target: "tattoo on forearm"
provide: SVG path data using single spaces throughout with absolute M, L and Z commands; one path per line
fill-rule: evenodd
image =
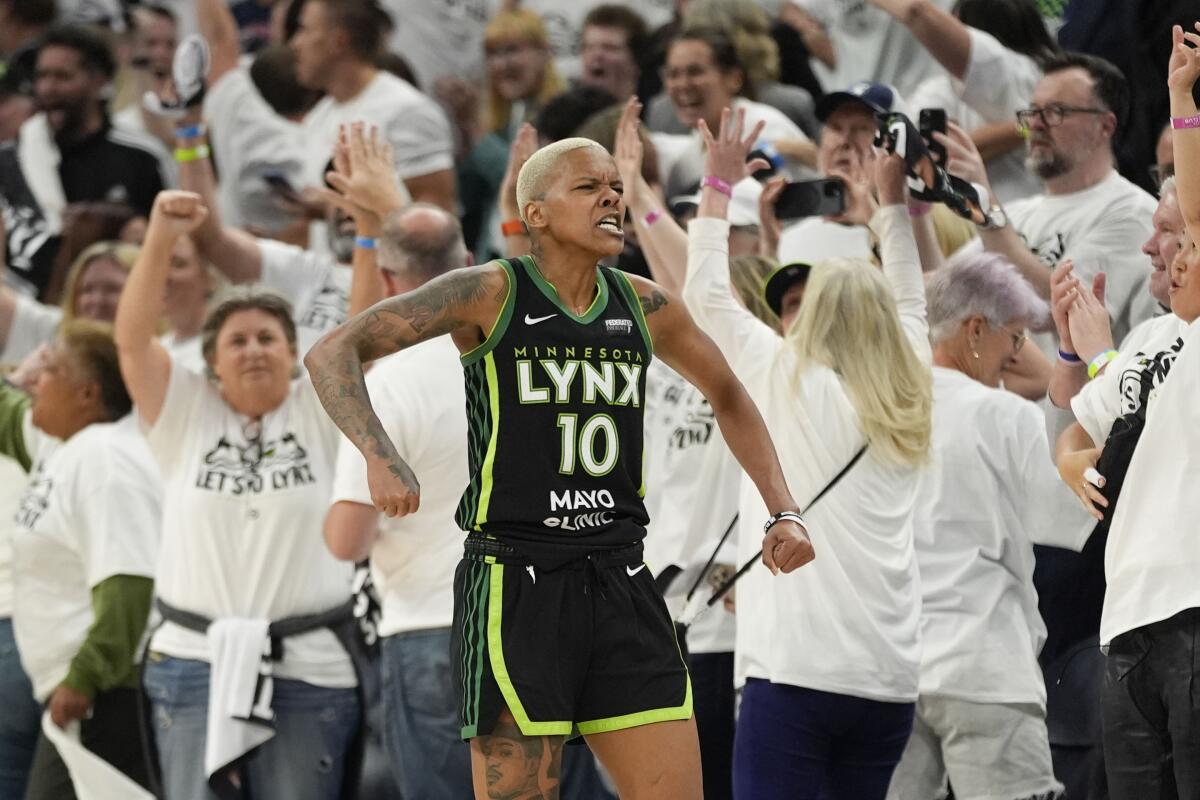
M 652 289 L 650 296 L 640 295 L 639 299 L 641 303 L 643 314 L 648 316 L 669 303 L 665 295 L 657 289 Z
M 405 477 L 395 464 L 395 451 L 370 403 L 363 370 L 363 363 L 389 354 L 409 345 L 447 333 L 463 325 L 472 306 L 486 298 L 496 282 L 488 273 L 475 269 L 453 271 L 409 293 L 389 299 L 348 321 L 314 348 L 307 359 L 310 375 L 322 404 L 333 421 L 356 446 L 376 456 L 393 462 L 392 471 L 399 477 Z M 503 298 L 507 283 L 502 280 L 496 297 Z

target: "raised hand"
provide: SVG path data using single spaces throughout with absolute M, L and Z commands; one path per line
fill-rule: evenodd
M 778 176 L 770 179 L 765 185 L 759 199 L 759 212 L 760 224 L 759 229 L 761 250 L 762 254 L 772 259 L 778 259 L 778 248 L 783 226 L 776 214 L 776 204 L 781 193 L 787 182 L 786 178 Z
M 971 182 L 985 187 L 991 192 L 984 161 L 969 133 L 953 122 L 947 122 L 947 133 L 934 132 L 934 139 L 945 147 L 947 155 L 946 170 L 950 173 Z
M 1051 273 L 1050 284 L 1051 290 L 1050 303 L 1052 316 L 1059 342 L 1059 349 L 1066 353 L 1073 354 L 1077 352 L 1071 337 L 1068 318 L 1070 306 L 1074 301 L 1074 288 L 1078 282 L 1073 273 L 1073 263 L 1069 258 L 1057 265 Z
M 1172 31 L 1172 50 L 1168 65 L 1168 86 L 1173 92 L 1190 93 L 1197 80 L 1200 79 L 1200 49 L 1200 35 L 1186 31 L 1179 25 L 1174 25 Z M 1196 22 L 1195 27 L 1200 31 L 1200 22 Z
M 628 204 L 632 204 L 634 197 L 642 192 L 645 183 L 642 174 L 644 148 L 639 128 L 639 119 L 642 105 L 635 97 L 626 102 L 618 122 L 614 146 L 614 156 L 625 191 Z
M 1090 290 L 1077 278 L 1070 292 L 1071 300 L 1068 310 L 1068 322 L 1072 342 L 1078 354 L 1085 362 L 1089 362 L 1099 354 L 1113 348 L 1110 317 L 1104 303 L 1105 278 L 1104 273 L 1098 273 Z
M 874 191 L 874 182 L 875 164 L 879 157 L 876 151 L 873 149 L 864 155 L 861 162 L 847 170 L 830 169 L 829 176 L 840 179 L 844 185 L 845 208 L 842 214 L 826 218 L 830 221 L 845 225 L 867 225 L 879 206 Z
M 727 108 L 722 111 L 720 128 L 715 139 L 704 120 L 699 121 L 698 128 L 705 144 L 705 175 L 719 178 L 732 186 L 744 178 L 760 170 L 769 168 L 770 164 L 765 159 L 757 158 L 748 163 L 746 159 L 758 141 L 765 122 L 760 120 L 745 137 L 745 109 L 740 109 L 734 114 Z
M 501 186 L 498 201 L 504 219 L 515 219 L 520 216 L 516 198 L 516 185 L 520 170 L 539 147 L 538 132 L 530 123 L 524 123 L 518 131 L 510 147 L 508 162 Z
M 340 207 L 359 222 L 363 222 L 364 214 L 380 221 L 393 211 L 404 206 L 406 202 L 394 166 L 394 153 L 391 145 L 380 137 L 377 127 L 355 123 L 342 126 L 334 153 L 334 170 L 327 173 L 326 178 L 335 190 L 322 189 L 322 198 Z
M 178 190 L 166 190 L 158 193 L 152 207 L 147 238 L 153 232 L 166 232 L 176 237 L 190 234 L 202 224 L 208 215 L 208 210 L 199 194 Z

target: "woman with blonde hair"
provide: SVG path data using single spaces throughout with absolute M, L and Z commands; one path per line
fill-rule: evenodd
M 484 32 L 484 41 L 487 81 L 484 103 L 484 129 L 490 133 L 498 133 L 508 141 L 521 123 L 532 118 L 543 105 L 566 88 L 554 64 L 547 32 L 539 15 L 527 9 L 503 10 L 492 17 Z
M 735 683 L 744 686 L 734 752 L 734 795 L 759 799 L 816 797 L 823 787 L 833 796 L 881 800 L 911 732 L 920 658 L 919 632 L 920 598 L 913 538 L 913 514 L 921 466 L 928 460 L 931 431 L 930 353 L 921 270 L 905 204 L 903 161 L 881 155 L 875 165 L 876 200 L 865 185 L 851 185 L 846 221 L 871 226 L 881 241 L 883 270 L 859 260 L 833 259 L 813 266 L 796 320 L 783 338 L 753 317 L 731 295 L 728 258 L 727 188 L 761 162 L 745 163 L 759 130 L 745 138 L 741 114 L 735 126 L 726 110 L 716 139 L 701 125 L 706 145 L 706 168 L 699 215 L 691 224 L 684 301 L 701 326 L 714 338 L 753 397 L 777 440 L 785 477 L 802 504 L 812 500 L 841 473 L 840 481 L 807 512 L 817 558 L 805 573 L 768 582 L 762 570 L 751 570 L 738 585 Z M 762 515 L 757 499 L 742 486 L 740 520 L 753 521 Z M 738 559 L 744 562 L 758 536 L 743 522 Z

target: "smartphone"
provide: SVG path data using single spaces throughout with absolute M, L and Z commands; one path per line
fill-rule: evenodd
M 946 133 L 947 127 L 947 119 L 945 110 L 940 108 L 927 108 L 920 111 L 918 126 L 922 137 L 933 158 L 935 164 L 944 168 L 946 161 L 946 152 L 944 146 L 937 142 L 933 136 L 934 132 Z
M 299 197 L 299 193 L 290 182 L 284 173 L 278 170 L 267 170 L 262 173 L 262 177 L 272 190 L 284 197 L 289 199 Z
M 780 219 L 793 219 L 816 216 L 835 216 L 845 212 L 845 186 L 841 179 L 832 178 L 808 181 L 790 182 L 784 186 L 775 204 L 775 214 Z

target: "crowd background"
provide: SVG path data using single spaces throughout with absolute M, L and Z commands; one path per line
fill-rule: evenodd
M 1200 600 L 1186 578 L 1200 557 L 1187 503 L 1194 409 L 1185 403 L 1196 264 L 1200 133 L 1169 122 L 1194 116 L 1195 3 L 1178 0 L 395 0 L 0 0 L 0 370 L 0 798 L 73 796 L 65 756 L 38 727 L 42 712 L 133 781 L 170 800 L 246 790 L 260 797 L 460 797 L 472 792 L 450 663 L 451 586 L 462 543 L 453 515 L 467 480 L 466 398 L 455 350 L 445 336 L 379 362 L 367 377 L 381 420 L 424 487 L 420 513 L 397 520 L 373 509 L 361 458 L 322 413 L 301 362 L 309 347 L 350 315 L 468 264 L 528 253 L 515 192 L 520 167 L 540 145 L 579 135 L 615 154 L 629 211 L 620 268 L 652 278 L 687 305 L 763 408 L 796 499 L 812 498 L 844 466 L 864 459 L 808 517 L 818 561 L 775 585 L 756 572 L 690 627 L 687 638 L 707 797 L 1200 797 L 1200 734 L 1190 682 Z M 717 584 L 759 546 L 759 512 L 701 394 L 656 362 L 646 394 L 648 559 L 674 612 Z M 945 109 L 939 165 L 977 190 L 984 223 L 957 215 L 875 145 L 882 115 Z M 784 180 L 841 179 L 843 210 L 797 218 L 775 211 Z M 545 766 L 520 745 L 488 755 L 488 797 L 521 797 Z M 563 798 L 613 796 L 586 747 L 568 746 L 560 786 Z M 268 727 L 214 719 L 212 698 L 230 696 Z M 733 121 L 752 137 L 741 150 L 720 138 Z M 1159 639 L 1153 676 L 1137 669 Z

